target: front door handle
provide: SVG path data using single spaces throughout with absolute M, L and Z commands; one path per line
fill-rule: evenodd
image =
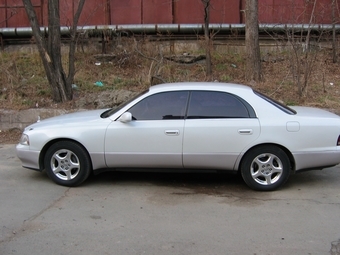
M 173 136 L 178 136 L 180 132 L 178 131 L 180 130 L 166 130 L 165 133 L 166 135 Z

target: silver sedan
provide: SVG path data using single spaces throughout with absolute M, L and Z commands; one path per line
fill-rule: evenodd
M 152 169 L 180 171 L 189 170 L 226 171 L 240 172 L 246 184 L 251 188 L 257 190 L 274 190 L 282 186 L 288 179 L 292 172 L 329 167 L 340 163 L 340 117 L 327 111 L 315 108 L 303 107 L 288 107 L 244 85 L 205 82 L 199 83 L 179 83 L 156 85 L 115 109 L 95 110 L 68 114 L 43 120 L 29 126 L 24 130 L 20 142 L 16 147 L 17 153 L 24 167 L 41 171 L 45 170 L 49 177 L 57 184 L 68 186 L 77 186 L 86 180 L 92 171 L 96 173 L 108 170 L 139 168 L 147 171 Z

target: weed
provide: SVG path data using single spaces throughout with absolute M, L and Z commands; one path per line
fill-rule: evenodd
M 223 82 L 228 82 L 232 81 L 232 78 L 228 75 L 223 75 L 220 77 L 220 81 Z
M 216 65 L 216 70 L 221 71 L 225 71 L 227 69 L 227 65 L 224 63 L 220 63 Z

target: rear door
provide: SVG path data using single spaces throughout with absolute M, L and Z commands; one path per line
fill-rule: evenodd
M 187 168 L 204 168 L 227 169 L 233 169 L 236 161 L 240 153 L 245 147 L 259 136 L 260 132 L 260 125 L 251 106 L 239 97 L 225 92 L 203 91 L 193 91 L 190 98 L 184 130 L 183 149 L 183 165 Z

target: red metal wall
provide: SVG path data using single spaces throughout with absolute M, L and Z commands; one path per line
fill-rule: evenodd
M 331 6 L 332 0 L 277 0 L 259 0 L 259 23 L 292 23 L 296 24 L 299 23 L 303 23 L 328 24 L 332 24 L 332 10 Z M 340 9 L 336 8 L 337 23 L 339 23 L 339 10 Z
M 204 12 L 201 0 L 86 0 L 84 8 L 80 18 L 79 25 L 95 25 L 138 24 L 192 24 L 204 22 Z M 331 5 L 332 0 L 259 0 L 259 23 L 305 23 L 332 24 Z M 233 24 L 244 23 L 244 16 L 242 11 L 244 8 L 244 0 L 211 0 L 210 23 L 228 23 Z M 30 26 L 22 1 L 23 0 L 0 0 L 0 27 L 26 27 Z M 60 0 L 60 7 L 61 25 L 66 26 L 70 25 L 77 8 L 79 0 Z M 47 26 L 47 4 L 48 0 L 31 0 L 37 13 L 38 19 L 42 26 Z M 340 23 L 339 9 L 337 8 L 336 15 L 337 19 L 337 23 Z
M 179 0 L 174 2 L 174 23 L 183 24 L 189 24 L 204 23 L 204 7 L 201 0 Z M 240 0 L 211 0 L 210 19 L 210 23 L 240 23 L 241 19 L 240 14 Z
M 142 18 L 141 8 L 142 4 L 142 0 L 110 0 L 110 13 L 110 24 L 141 24 Z
M 26 27 L 30 26 L 30 24 L 25 11 L 24 6 L 21 0 L 0 0 L 0 27 Z M 39 21 L 41 24 L 43 15 L 41 5 L 42 7 L 42 0 L 32 0 L 32 5 L 33 5 L 37 15 Z
M 236 24 L 241 23 L 241 13 L 240 9 L 241 5 L 240 0 L 227 0 L 229 1 L 221 0 L 211 0 L 211 13 L 210 22 L 213 23 L 227 23 Z
M 201 0 L 186 0 L 184 1 L 176 1 L 174 4 L 174 23 L 179 24 L 184 24 L 186 23 L 190 24 L 199 23 L 203 23 L 204 21 L 204 16 L 203 6 L 201 2 Z
M 84 26 L 89 25 L 105 25 L 110 24 L 109 13 L 109 9 L 108 11 L 109 6 L 107 0 L 86 0 L 79 20 L 79 24 Z M 61 26 L 68 26 L 72 25 L 73 18 L 77 10 L 79 0 L 75 0 L 71 1 L 67 0 L 59 0 L 60 6 L 60 12 Z M 43 0 L 43 25 L 47 26 L 48 22 L 47 17 L 48 17 L 47 12 L 48 14 L 47 7 L 47 0 Z
M 145 24 L 169 24 L 173 23 L 172 5 L 172 1 L 166 0 L 143 0 L 142 7 L 142 23 Z

